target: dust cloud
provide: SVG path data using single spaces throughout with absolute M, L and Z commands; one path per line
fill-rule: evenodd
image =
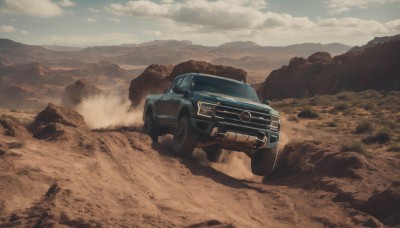
M 143 124 L 142 118 L 143 110 L 143 105 L 139 105 L 137 109 L 133 109 L 130 107 L 131 103 L 126 97 L 115 93 L 109 94 L 103 94 L 87 98 L 80 103 L 76 108 L 76 109 L 84 118 L 88 126 L 92 129 L 113 129 L 121 127 L 135 127 L 140 128 Z

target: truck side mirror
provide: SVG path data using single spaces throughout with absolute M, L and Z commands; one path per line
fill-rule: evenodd
M 268 105 L 269 107 L 270 103 L 270 100 L 266 99 L 263 99 L 262 103 Z

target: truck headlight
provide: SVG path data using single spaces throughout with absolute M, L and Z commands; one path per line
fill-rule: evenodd
M 278 131 L 280 128 L 280 120 L 278 116 L 271 116 L 271 122 L 270 126 L 271 130 L 273 130 Z
M 197 104 L 198 108 L 197 113 L 198 116 L 202 116 L 210 118 L 214 117 L 213 116 L 213 109 L 214 111 L 215 104 L 203 102 L 199 101 Z

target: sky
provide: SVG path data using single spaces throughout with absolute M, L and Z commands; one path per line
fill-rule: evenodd
M 116 1 L 106 0 L 0 0 L 0 38 L 6 38 L 27 44 L 44 45 L 61 45 L 81 47 L 101 45 L 113 45 L 139 43 L 155 40 L 190 40 L 195 44 L 210 46 L 214 46 L 233 41 L 252 41 L 265 46 L 282 46 L 301 43 L 340 43 L 360 46 L 377 36 L 388 36 L 400 34 L 400 0 L 238 0 L 120 0 Z

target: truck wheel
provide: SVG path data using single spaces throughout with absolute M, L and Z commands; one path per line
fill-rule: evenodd
M 151 139 L 155 142 L 159 141 L 158 140 L 158 129 L 157 125 L 154 121 L 153 116 L 151 112 L 150 112 L 146 115 L 143 127 L 143 132 L 144 132 L 149 135 Z
M 213 146 L 211 146 L 203 148 L 203 149 L 206 153 L 207 157 L 208 160 L 212 162 L 221 162 L 228 154 L 228 152 L 226 150 L 222 149 L 215 145 Z
M 174 151 L 178 156 L 187 157 L 191 156 L 195 147 L 197 144 L 197 136 L 191 126 L 189 117 L 188 116 L 184 116 L 179 122 L 174 137 L 173 141 Z
M 269 173 L 274 169 L 278 153 L 278 149 L 276 147 L 274 148 L 270 148 L 262 149 L 253 154 L 251 158 L 251 167 L 252 173 L 256 175 L 263 176 Z

